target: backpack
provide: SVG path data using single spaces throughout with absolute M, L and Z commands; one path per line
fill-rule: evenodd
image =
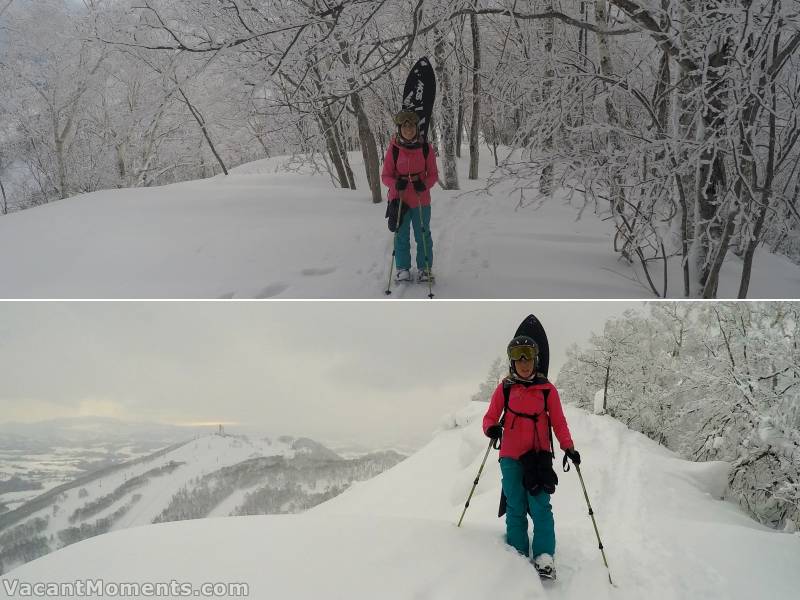
M 534 423 L 538 422 L 539 414 L 530 414 L 517 412 L 510 408 L 509 403 L 511 386 L 514 384 L 505 378 L 503 382 L 504 410 L 500 419 L 500 425 L 503 427 L 506 413 L 510 413 L 516 416 L 532 419 Z M 547 388 L 542 390 L 544 401 L 544 410 L 542 414 L 546 415 L 548 421 L 549 447 L 549 451 L 553 458 L 555 457 L 552 434 L 552 430 L 547 403 L 550 390 L 551 389 Z
M 393 144 L 392 147 L 392 153 L 395 170 L 397 172 L 397 162 L 399 155 L 400 150 L 399 147 Z M 426 163 L 429 155 L 430 149 L 429 143 L 425 142 L 422 148 L 424 158 Z
M 546 415 L 548 420 L 548 431 L 550 448 L 548 452 L 542 451 L 536 454 L 547 454 L 547 464 L 543 464 L 544 458 L 532 467 L 538 472 L 536 477 L 542 477 L 542 472 L 546 472 L 546 476 L 553 484 L 553 492 L 557 481 L 557 476 L 552 468 L 552 461 L 555 457 L 552 435 L 552 429 L 547 404 L 550 388 L 542 390 L 544 402 L 544 412 L 537 414 L 520 413 L 510 408 L 509 403 L 511 386 L 514 384 L 506 379 L 503 381 L 504 409 L 500 419 L 500 426 L 504 425 L 506 413 L 510 413 L 516 416 L 532 419 L 536 423 L 541 414 Z M 506 512 L 506 497 L 502 490 L 498 512 L 498 517 L 502 517 Z M 528 453 L 519 458 L 528 472 L 530 468 L 525 462 L 529 462 L 525 457 L 532 453 Z M 523 483 L 526 483 L 524 478 Z

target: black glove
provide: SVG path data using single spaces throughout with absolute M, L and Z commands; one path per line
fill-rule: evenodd
M 413 186 L 416 192 L 421 193 L 425 191 L 426 187 L 424 183 L 420 180 L 417 180 L 413 182 Z
M 502 437 L 502 426 L 498 425 L 491 425 L 485 432 L 486 436 L 494 440 Z
M 408 184 L 408 179 L 406 178 L 398 178 L 396 184 L 396 189 L 399 191 L 405 190 Z
M 578 451 L 572 448 L 565 450 L 565 455 L 576 465 L 580 465 L 581 461 L 580 455 Z

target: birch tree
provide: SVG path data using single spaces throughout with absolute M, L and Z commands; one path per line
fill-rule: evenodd
M 456 157 L 457 117 L 455 97 L 456 93 L 451 79 L 450 64 L 447 58 L 451 51 L 451 33 L 446 30 L 435 30 L 434 35 L 435 40 L 434 44 L 434 66 L 437 77 L 437 95 L 439 99 L 440 107 L 438 122 L 441 133 L 440 150 L 440 155 L 443 165 L 441 183 L 442 187 L 447 190 L 458 190 L 459 186 Z
M 470 15 L 470 24 L 472 41 L 473 61 L 472 104 L 472 116 L 470 132 L 470 156 L 469 179 L 473 180 L 478 179 L 479 153 L 479 145 L 481 105 L 481 85 L 480 87 L 481 66 L 480 31 L 477 17 L 474 13 Z

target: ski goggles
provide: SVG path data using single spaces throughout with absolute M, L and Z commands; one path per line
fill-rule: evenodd
M 532 360 L 536 358 L 536 349 L 531 346 L 516 346 L 508 349 L 508 357 L 512 360 Z
M 419 122 L 419 116 L 415 112 L 411 111 L 404 111 L 399 113 L 394 117 L 394 121 L 396 125 L 401 126 L 409 123 L 416 127 Z
M 528 346 L 516 346 L 508 349 L 508 355 L 511 361 L 515 361 L 522 360 L 531 361 L 535 359 L 537 355 L 537 351 L 534 347 Z

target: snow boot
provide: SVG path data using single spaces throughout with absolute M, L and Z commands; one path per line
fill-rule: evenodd
M 556 579 L 556 574 L 553 556 L 546 554 L 541 554 L 534 558 L 534 566 L 542 579 Z
M 417 282 L 420 283 L 429 283 L 427 282 L 433 283 L 435 282 L 435 278 L 431 271 L 427 269 L 419 269 L 418 271 Z
M 409 269 L 404 269 L 398 268 L 395 278 L 395 282 L 407 282 L 411 280 L 411 275 Z

